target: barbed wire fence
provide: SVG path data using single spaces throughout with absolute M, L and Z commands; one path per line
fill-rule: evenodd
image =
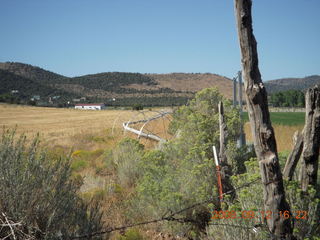
M 211 197 L 203 201 L 195 203 L 187 207 L 181 209 L 177 211 L 173 212 L 169 210 L 161 217 L 159 218 L 131 224 L 121 226 L 113 227 L 106 228 L 105 230 L 76 236 L 73 236 L 69 239 L 86 239 L 106 234 L 117 231 L 121 231 L 126 229 L 143 225 L 146 225 L 159 222 L 168 221 L 172 221 L 180 223 L 191 223 L 196 221 L 189 218 L 177 218 L 178 215 L 184 212 L 202 205 L 210 203 L 219 198 L 218 196 L 214 196 L 216 197 Z M 251 226 L 245 225 L 241 225 L 221 223 L 214 223 L 212 222 L 208 225 L 213 226 L 211 225 L 226 226 L 247 229 L 251 229 L 256 232 L 258 227 L 265 227 L 260 224 Z M 226 192 L 222 195 L 227 195 L 233 192 L 235 192 L 243 188 L 247 187 L 260 181 L 260 177 L 254 180 L 246 183 L 238 187 L 233 190 Z M 271 234 L 271 232 L 268 233 Z M 268 232 L 268 228 L 267 229 Z
M 95 232 L 74 236 L 69 237 L 69 239 L 88 239 L 118 231 L 122 231 L 130 228 L 162 222 L 167 221 L 167 222 L 188 223 L 196 223 L 196 220 L 190 218 L 182 217 L 177 217 L 182 213 L 195 208 L 202 205 L 211 203 L 216 200 L 220 201 L 219 195 L 214 197 L 211 197 L 203 201 L 195 203 L 191 205 L 174 212 L 169 209 L 162 216 L 158 218 L 130 224 L 119 226 L 112 227 L 108 227 L 101 231 Z M 135 112 L 130 119 L 126 121 L 122 121 L 122 126 L 124 133 L 129 132 L 133 133 L 139 138 L 141 137 L 150 140 L 160 142 L 168 140 L 161 137 L 157 134 L 151 130 L 146 130 L 147 125 L 154 121 L 168 118 L 168 115 L 170 115 L 174 112 L 170 110 L 142 110 L 144 111 Z M 258 232 L 258 228 L 264 228 L 271 238 L 274 236 L 269 230 L 266 224 L 256 224 L 251 226 L 235 224 L 210 222 L 208 225 L 211 226 L 224 226 L 236 228 L 249 229 L 253 230 L 254 232 Z M 257 183 L 261 178 L 257 178 L 223 194 L 223 196 L 230 194 L 239 190 Z M 113 134 L 116 123 L 121 119 L 118 118 L 113 122 L 112 133 Z M 162 130 L 166 130 L 165 128 Z

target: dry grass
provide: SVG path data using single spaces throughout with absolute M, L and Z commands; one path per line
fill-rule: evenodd
M 134 191 L 130 188 L 125 188 L 117 184 L 117 178 L 116 173 L 108 169 L 105 162 L 105 150 L 111 149 L 125 136 L 130 136 L 130 133 L 124 133 L 122 127 L 122 123 L 129 120 L 134 121 L 150 117 L 156 115 L 156 112 L 147 112 L 142 114 L 135 111 L 123 110 L 89 111 L 69 109 L 63 109 L 36 107 L 14 105 L 0 104 L 0 127 L 4 126 L 8 128 L 12 128 L 17 127 L 17 133 L 25 133 L 29 140 L 39 132 L 43 145 L 55 150 L 60 149 L 64 152 L 68 151 L 72 148 L 72 161 L 73 177 L 82 179 L 83 183 L 79 193 L 85 198 L 95 197 L 100 199 L 102 203 L 102 208 L 106 214 L 104 221 L 111 226 L 126 224 L 127 219 L 124 202 L 130 198 Z M 168 118 L 158 120 L 146 125 L 143 131 L 152 132 L 164 138 L 170 137 L 164 133 L 170 121 Z M 141 139 L 141 142 L 145 144 L 147 148 L 152 147 L 157 143 Z M 141 124 L 136 124 L 135 128 L 140 130 Z M 136 134 L 131 137 L 137 138 Z
M 52 147 L 59 146 L 65 149 L 71 149 L 69 148 L 91 150 L 101 148 L 112 148 L 124 135 L 128 136 L 137 137 L 128 133 L 124 134 L 122 130 L 122 122 L 130 120 L 136 120 L 157 114 L 154 112 L 141 114 L 136 111 L 124 110 L 88 111 L 69 109 L 46 108 L 40 107 L 33 107 L 17 105 L 0 104 L 0 127 L 4 126 L 12 128 L 17 127 L 17 133 L 25 133 L 27 137 L 31 137 L 39 133 L 44 144 Z M 292 136 L 296 130 L 302 130 L 303 126 L 292 126 L 274 125 L 278 148 L 279 151 L 292 150 Z M 145 126 L 144 131 L 153 133 L 167 139 L 172 137 L 165 132 L 170 122 L 170 115 L 168 117 L 151 122 Z M 252 142 L 251 129 L 250 131 L 249 123 L 245 123 L 245 131 L 248 142 Z M 142 138 L 141 141 L 148 147 L 152 147 L 155 143 L 146 140 Z M 133 127 L 140 130 L 141 124 Z
M 125 110 L 88 111 L 83 110 L 50 108 L 15 105 L 0 104 L 0 122 L 1 132 L 4 125 L 7 128 L 17 128 L 17 133 L 25 133 L 27 137 L 31 138 L 39 133 L 44 144 L 51 147 L 58 146 L 65 148 L 83 149 L 90 150 L 107 146 L 111 147 L 123 136 L 122 126 L 122 122 L 132 119 L 140 119 L 151 114 L 147 113 L 145 116 L 139 115 L 135 111 Z
M 297 130 L 301 131 L 303 129 L 303 125 L 294 126 L 274 125 L 273 125 L 275 132 L 277 144 L 277 147 L 279 152 L 284 151 L 291 151 L 293 147 L 293 142 L 292 138 L 294 134 Z M 251 130 L 249 122 L 248 121 L 245 125 L 245 132 L 247 140 L 247 142 L 253 142 Z

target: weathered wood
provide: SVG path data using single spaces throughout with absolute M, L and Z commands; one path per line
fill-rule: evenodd
M 266 211 L 272 211 L 271 219 L 267 219 L 268 228 L 272 234 L 272 239 L 295 239 L 292 234 L 293 230 L 291 220 L 279 217 L 279 211 L 291 211 L 287 202 L 286 202 L 282 176 L 280 168 L 274 131 L 271 124 L 268 107 L 267 94 L 266 90 L 262 82 L 260 72 L 258 66 L 258 57 L 255 38 L 253 34 L 252 26 L 251 7 L 252 3 L 251 0 L 235 0 L 235 4 L 238 33 L 240 44 L 244 80 L 247 106 L 254 142 L 256 154 L 259 161 L 260 171 L 262 179 L 264 195 L 264 206 Z
M 302 152 L 303 146 L 303 134 L 302 134 L 297 131 L 294 136 L 294 147 L 292 151 L 288 157 L 283 171 L 283 178 L 291 181 L 298 162 L 300 158 Z
M 223 193 L 229 192 L 233 192 L 234 188 L 230 180 L 230 176 L 232 176 L 232 171 L 231 167 L 228 162 L 226 151 L 226 139 L 228 134 L 227 130 L 227 126 L 225 121 L 224 112 L 224 108 L 223 103 L 221 100 L 218 105 L 219 115 L 220 140 L 220 147 L 219 154 L 220 164 L 221 166 L 220 171 L 223 188 Z M 236 195 L 232 194 L 231 194 L 233 198 Z
M 219 158 L 221 163 L 227 163 L 227 159 L 225 149 L 226 142 L 227 128 L 224 118 L 224 110 L 223 103 L 221 100 L 218 105 L 219 115 L 219 119 L 220 137 L 220 145 Z
M 308 89 L 306 93 L 306 122 L 304 130 L 304 145 L 302 154 L 301 175 L 301 187 L 304 192 L 306 192 L 309 184 L 315 186 L 317 182 L 317 174 L 319 161 L 320 139 L 320 90 L 319 86 L 317 86 Z

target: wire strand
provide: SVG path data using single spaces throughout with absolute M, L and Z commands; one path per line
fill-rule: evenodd
M 91 234 L 86 234 L 78 236 L 74 236 L 69 239 L 79 239 L 88 238 L 113 232 L 122 230 L 133 227 L 150 224 L 163 221 L 174 221 L 182 223 L 191 222 L 192 222 L 192 219 L 182 218 L 176 218 L 175 216 L 181 213 L 194 208 L 201 205 L 212 202 L 215 198 L 219 199 L 218 195 L 217 197 L 212 197 L 206 200 L 196 203 L 185 208 L 179 210 L 170 214 L 171 215 L 161 217 L 161 218 L 141 222 L 122 226 L 108 228 L 102 231 L 90 233 Z M 244 184 L 239 187 L 229 191 L 223 194 L 223 196 L 239 190 L 252 184 L 257 182 L 261 178 L 258 178 L 250 182 Z M 227 225 L 231 227 L 235 227 L 235 226 L 239 227 L 241 225 L 224 224 L 222 225 Z M 212 225 L 220 225 L 218 224 L 209 224 Z M 247 227 L 245 228 L 249 228 L 251 227 Z

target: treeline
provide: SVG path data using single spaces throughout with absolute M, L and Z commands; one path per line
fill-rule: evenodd
M 289 91 L 284 91 L 271 94 L 270 97 L 270 104 L 275 107 L 301 107 L 301 108 L 305 106 L 305 95 L 302 91 L 296 90 L 287 90 Z
M 31 98 L 36 95 L 41 96 L 41 98 L 45 98 L 47 103 L 49 96 L 60 96 L 59 102 L 63 102 L 73 98 L 77 95 L 71 93 L 51 87 L 40 83 L 34 80 L 17 75 L 5 70 L 0 69 L 0 78 L 1 82 L 0 87 L 0 102 L 14 103 L 19 104 L 28 104 Z
M 118 93 L 122 93 L 126 92 L 126 88 L 121 88 L 121 86 L 132 84 L 137 84 L 154 85 L 156 84 L 153 79 L 149 77 L 139 73 L 133 73 L 111 72 L 102 73 L 71 78 L 66 78 L 56 79 L 54 83 L 65 84 L 76 84 L 81 85 L 87 88 L 94 89 L 99 89 L 107 91 L 110 91 Z
M 122 87 L 132 84 L 136 84 L 148 86 L 156 85 L 157 83 L 152 76 L 139 73 L 117 72 L 109 72 L 87 75 L 76 77 L 67 77 L 45 70 L 41 68 L 26 64 L 10 62 L 0 63 L 0 68 L 3 73 L 6 72 L 12 74 L 12 81 L 16 81 L 17 76 L 25 79 L 32 80 L 32 83 L 36 82 L 44 86 L 52 87 L 56 84 L 62 84 L 75 85 L 75 88 L 80 85 L 86 88 L 93 89 L 97 89 L 117 93 L 147 93 L 151 94 L 160 93 L 168 93 L 179 92 L 168 88 L 152 89 L 154 90 L 140 89 L 128 88 Z M 15 85 L 21 85 L 22 83 L 18 81 Z M 25 84 L 30 84 L 27 80 Z
M 167 106 L 179 106 L 184 105 L 188 103 L 189 99 L 188 97 L 176 97 L 165 96 L 161 97 L 136 97 L 124 98 L 116 99 L 116 101 L 108 101 L 106 102 L 106 106 L 122 107 L 123 106 L 134 106 L 139 105 L 145 107 Z

